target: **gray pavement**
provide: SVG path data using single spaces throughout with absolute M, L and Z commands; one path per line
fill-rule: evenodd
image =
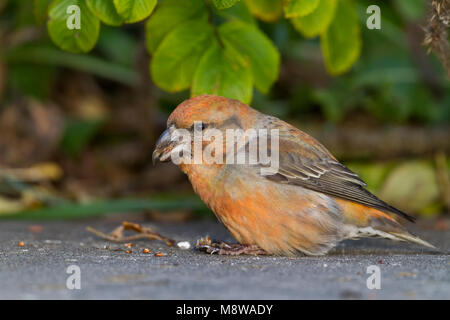
M 326 257 L 259 257 L 249 256 L 229 257 L 206 254 L 192 250 L 169 248 L 159 241 L 137 241 L 132 253 L 126 254 L 124 245 L 103 241 L 85 230 L 87 224 L 108 233 L 120 222 L 110 219 L 61 222 L 28 222 L 0 221 L 0 299 L 7 299 L 450 299 L 450 232 L 425 230 L 415 232 L 438 247 L 444 252 L 438 253 L 413 245 L 392 242 L 380 239 L 370 239 L 343 242 Z M 207 234 L 221 240 L 232 240 L 226 230 L 212 219 L 179 224 L 164 224 L 144 222 L 166 236 L 179 240 L 187 240 L 194 244 L 196 239 Z M 81 289 L 68 290 L 66 286 L 67 268 L 70 264 L 79 266 L 81 274 Z M 366 283 L 368 277 L 367 268 L 372 265 L 379 266 L 381 274 L 381 289 L 368 290 Z M 142 248 L 149 248 L 151 252 L 163 252 L 166 256 L 160 257 L 142 253 Z M 38 224 L 44 228 L 41 232 L 30 232 L 29 227 Z M 24 247 L 17 246 L 20 241 L 25 243 Z

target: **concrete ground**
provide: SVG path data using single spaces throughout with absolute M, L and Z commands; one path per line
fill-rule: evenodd
M 139 240 L 128 254 L 124 245 L 105 241 L 87 232 L 85 228 L 89 225 L 105 232 L 111 231 L 120 221 L 100 220 L 58 222 L 29 222 L 1 221 L 0 226 L 0 299 L 7 299 L 450 299 L 450 232 L 427 230 L 415 230 L 425 239 L 438 246 L 444 252 L 438 253 L 412 245 L 379 239 L 371 239 L 343 242 L 327 256 L 317 257 L 303 257 L 241 256 L 237 257 L 210 255 L 196 251 L 167 247 L 163 242 Z M 226 230 L 213 220 L 204 220 L 172 225 L 145 222 L 163 235 L 179 240 L 188 240 L 193 246 L 196 239 L 207 234 L 219 240 L 232 240 Z M 66 285 L 68 276 L 67 268 L 72 265 L 79 266 L 81 289 L 69 290 Z M 379 267 L 381 278 L 381 288 L 369 290 L 366 283 L 371 274 L 367 273 L 367 268 L 372 265 Z M 143 254 L 142 248 L 148 248 L 153 254 Z M 154 256 L 155 251 L 165 253 L 163 257 Z M 22 240 L 25 246 L 18 246 Z

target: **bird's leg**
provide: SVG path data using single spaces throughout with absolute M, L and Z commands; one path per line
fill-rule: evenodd
M 222 241 L 218 242 L 217 241 L 213 241 L 208 237 L 205 239 L 201 238 L 201 239 L 197 241 L 196 248 L 201 251 L 212 254 L 227 255 L 268 255 L 267 252 L 256 245 L 234 244 L 230 244 Z

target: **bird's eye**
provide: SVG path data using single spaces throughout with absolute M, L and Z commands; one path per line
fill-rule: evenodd
M 199 128 L 202 132 L 206 127 L 205 123 L 201 122 L 197 121 L 199 122 L 196 122 L 192 125 L 190 129 L 193 130 L 194 130 L 196 127 L 198 131 Z

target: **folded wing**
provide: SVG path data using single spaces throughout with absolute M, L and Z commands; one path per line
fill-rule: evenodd
M 319 143 L 311 137 L 297 129 L 286 124 L 278 125 L 272 123 L 273 127 L 279 129 L 279 169 L 277 174 L 265 176 L 266 178 L 279 183 L 283 183 L 300 186 L 309 189 L 329 195 L 358 203 L 384 211 L 390 212 L 398 215 L 410 221 L 415 221 L 412 217 L 382 201 L 365 189 L 366 185 L 355 173 L 340 163 Z

